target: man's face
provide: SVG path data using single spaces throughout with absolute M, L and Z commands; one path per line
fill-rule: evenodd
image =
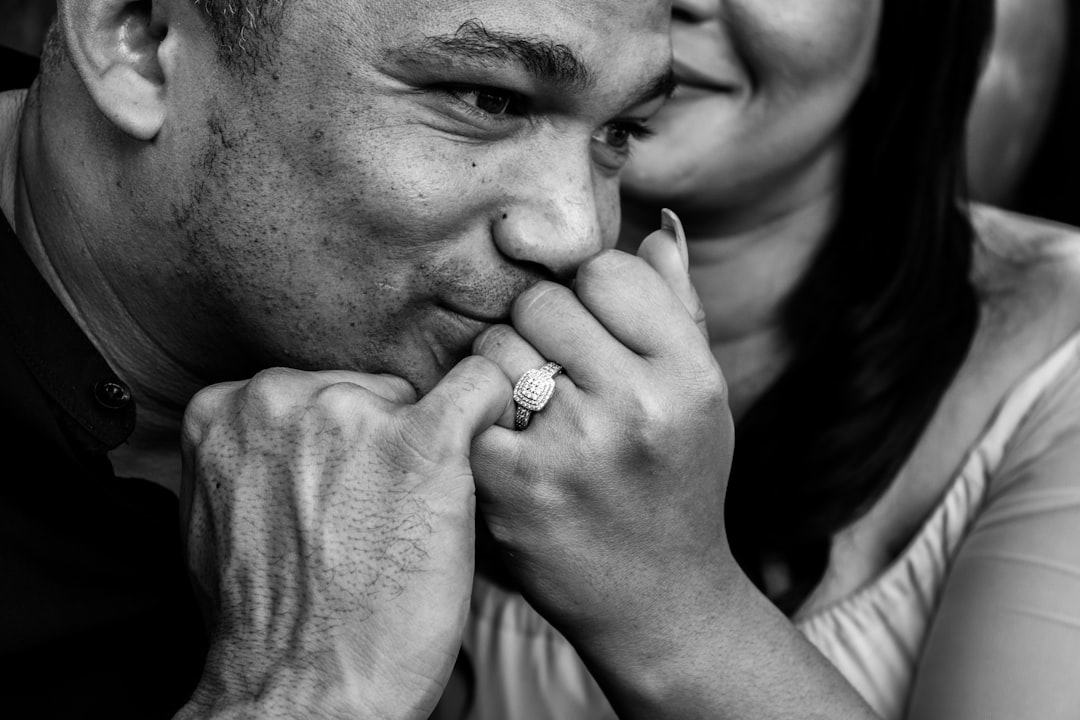
M 173 210 L 188 239 L 186 265 L 196 273 L 195 311 L 214 318 L 232 366 L 204 372 L 235 372 L 241 362 L 250 366 L 339 367 L 400 374 L 425 392 L 469 349 L 472 340 L 486 325 L 506 318 L 512 298 L 539 277 L 570 278 L 582 260 L 615 241 L 618 219 L 617 175 L 629 152 L 633 131 L 660 107 L 668 90 L 668 5 L 660 0 L 397 0 L 390 2 L 343 0 L 290 0 L 273 63 L 242 87 L 224 73 L 207 79 L 206 104 L 197 112 L 210 138 L 194 161 L 190 184 Z

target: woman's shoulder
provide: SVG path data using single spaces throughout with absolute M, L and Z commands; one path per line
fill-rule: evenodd
M 991 271 L 1001 280 L 1021 278 L 1023 272 L 1038 271 L 1057 271 L 1062 281 L 1080 281 L 1080 228 L 1055 221 L 1023 214 L 993 206 L 973 203 L 971 207 L 971 219 L 976 231 L 978 246 L 988 265 L 979 269 Z
M 1059 341 L 1080 328 L 1080 228 L 985 205 L 972 205 L 971 216 L 977 235 L 973 280 L 986 308 L 1001 319 L 1027 323 L 1039 319 L 1054 324 Z

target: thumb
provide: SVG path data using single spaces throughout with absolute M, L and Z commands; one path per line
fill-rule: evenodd
M 501 368 L 486 358 L 474 355 L 465 358 L 449 371 L 443 379 L 414 406 L 414 411 L 422 415 L 422 426 L 429 428 L 440 437 L 452 438 L 459 447 L 464 447 L 467 453 L 474 437 L 493 425 L 506 411 L 512 400 L 512 388 Z
M 397 404 L 413 404 L 416 400 L 416 391 L 409 382 L 397 376 L 386 374 L 376 374 L 345 370 L 323 370 L 308 373 L 312 378 L 325 385 L 330 385 L 336 383 L 350 383 L 364 388 L 387 401 Z
M 644 260 L 655 270 L 673 291 L 693 318 L 703 336 L 708 339 L 703 306 L 688 273 L 689 262 L 687 244 L 684 230 L 680 221 L 674 212 L 664 208 L 662 214 L 661 229 L 649 234 L 641 243 L 637 252 L 638 257 Z

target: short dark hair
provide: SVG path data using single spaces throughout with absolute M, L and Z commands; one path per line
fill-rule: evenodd
M 228 67 L 253 70 L 263 66 L 273 57 L 275 40 L 286 5 L 286 0 L 194 0 L 209 20 L 217 36 L 220 60 Z
M 833 535 L 867 511 L 905 464 L 965 357 L 977 325 L 978 303 L 970 278 L 974 238 L 965 203 L 965 133 L 969 109 L 988 50 L 994 19 L 994 0 L 885 0 L 873 72 L 847 120 L 848 148 L 838 220 L 784 309 L 783 326 L 794 353 L 788 368 L 741 420 L 725 512 L 732 550 L 746 572 L 761 586 L 763 566 L 778 560 L 786 564 L 793 583 L 787 596 L 773 598 L 785 612 L 794 612 L 822 577 Z
M 252 71 L 264 65 L 273 57 L 275 40 L 286 5 L 286 0 L 192 0 L 196 6 L 200 7 L 217 37 L 219 58 L 228 67 Z M 46 34 L 42 52 L 42 68 L 47 71 L 55 69 L 65 57 L 65 49 L 55 19 Z

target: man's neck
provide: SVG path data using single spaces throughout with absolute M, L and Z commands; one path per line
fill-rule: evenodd
M 176 491 L 179 486 L 179 431 L 185 399 L 199 384 L 146 334 L 114 289 L 125 281 L 107 272 L 115 266 L 95 255 L 101 239 L 94 234 L 105 232 L 90 211 L 84 213 L 78 203 L 88 200 L 84 193 L 71 191 L 71 176 L 55 172 L 54 148 L 47 147 L 41 135 L 42 119 L 32 93 L 23 105 L 21 127 L 10 133 L 7 124 L 3 129 L 3 208 L 28 256 L 72 317 L 117 375 L 130 386 L 138 404 L 137 425 L 127 444 L 110 456 L 118 474 L 145 477 Z
M 783 303 L 800 279 L 834 221 L 837 195 L 824 187 L 818 194 L 800 196 L 798 202 L 778 212 L 773 207 L 755 217 L 752 209 L 742 215 L 740 223 L 735 227 L 692 216 L 686 225 L 692 279 L 704 306 L 712 351 L 724 372 L 729 388 L 732 413 L 737 420 L 783 370 L 788 360 L 788 348 L 780 322 Z M 644 216 L 635 210 L 624 221 L 623 238 L 640 238 L 652 230 L 634 221 Z

